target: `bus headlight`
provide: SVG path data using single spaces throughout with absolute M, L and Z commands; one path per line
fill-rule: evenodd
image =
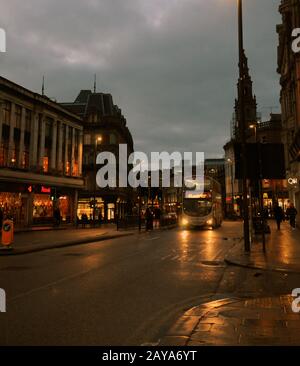
M 187 223 L 189 223 L 187 219 L 182 219 L 182 225 L 185 226 L 189 224 Z
M 205 223 L 210 226 L 213 225 L 213 219 L 210 219 Z

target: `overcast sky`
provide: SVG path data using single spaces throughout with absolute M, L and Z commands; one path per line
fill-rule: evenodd
M 32 90 L 40 92 L 43 73 L 46 78 L 46 95 L 59 101 L 73 101 L 80 90 L 93 88 L 93 73 L 98 75 L 98 91 L 112 93 L 115 103 L 121 107 L 133 136 L 136 150 L 147 151 L 204 151 L 207 157 L 219 157 L 223 155 L 223 146 L 230 136 L 230 125 L 236 93 L 237 71 L 237 27 L 236 0 L 25 0 L 0 0 L 0 26 L 7 31 L 7 54 L 0 54 L 1 75 Z M 270 111 L 270 106 L 279 106 L 279 77 L 276 73 L 276 62 L 277 44 L 276 24 L 280 23 L 278 8 L 280 0 L 244 0 L 245 36 L 245 45 L 259 110 L 266 116 Z

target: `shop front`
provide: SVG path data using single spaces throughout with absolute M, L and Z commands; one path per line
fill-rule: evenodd
M 126 214 L 127 208 L 127 203 L 125 199 L 118 197 L 119 198 L 111 197 L 100 197 L 96 197 L 95 220 L 97 221 L 101 218 L 102 221 L 107 222 L 115 222 L 116 218 L 124 218 Z M 94 197 L 82 197 L 78 199 L 77 214 L 77 220 L 82 220 L 83 215 L 87 216 L 88 220 L 93 220 L 94 206 Z
M 86 198 L 81 198 L 78 200 L 77 213 L 77 220 L 82 220 L 85 214 L 88 219 L 89 220 L 93 220 L 94 206 L 94 197 L 90 197 Z M 101 216 L 102 220 L 105 216 L 105 207 L 103 199 L 100 197 L 96 197 L 95 219 L 95 221 L 100 219 Z
M 16 227 L 21 227 L 26 226 L 27 218 L 26 216 L 27 200 L 26 194 L 19 192 L 8 192 L 2 191 L 0 194 L 0 209 L 2 212 L 4 218 L 9 218 L 13 219 Z
M 67 192 L 64 189 L 56 187 L 50 187 L 39 185 L 30 185 L 26 184 L 20 185 L 12 183 L 0 183 L 0 209 L 2 210 L 4 217 L 12 218 L 17 229 L 33 225 L 46 225 L 53 224 L 54 208 L 59 208 L 61 219 L 61 223 L 69 223 L 73 221 L 73 209 L 74 195 L 75 191 Z

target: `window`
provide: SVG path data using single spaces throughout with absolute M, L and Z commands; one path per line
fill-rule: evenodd
M 15 108 L 15 127 L 19 129 L 21 128 L 21 124 L 22 112 L 22 107 L 18 105 L 16 105 Z
M 91 135 L 89 134 L 85 134 L 84 137 L 84 144 L 86 145 L 90 145 L 91 143 Z
M 26 131 L 30 132 L 31 130 L 31 125 L 32 113 L 31 111 L 26 109 L 25 122 L 25 131 Z
M 4 102 L 3 115 L 3 122 L 8 125 L 10 124 L 11 114 L 11 102 L 7 101 Z
M 48 138 L 46 137 L 50 138 L 52 137 L 51 134 L 52 128 L 51 124 L 52 120 L 50 118 L 46 118 L 45 127 L 45 137 Z

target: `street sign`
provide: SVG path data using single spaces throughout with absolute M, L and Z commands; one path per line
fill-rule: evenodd
M 261 173 L 261 179 L 286 179 L 286 175 L 284 153 L 284 144 L 260 143 L 247 143 L 246 148 L 247 170 L 247 179 L 258 180 L 260 179 L 260 171 Z M 236 166 L 236 173 L 235 175 L 236 179 L 242 179 L 242 158 L 241 154 L 242 150 L 240 144 L 236 143 L 234 146 Z M 261 167 L 260 164 L 260 160 L 261 162 Z

